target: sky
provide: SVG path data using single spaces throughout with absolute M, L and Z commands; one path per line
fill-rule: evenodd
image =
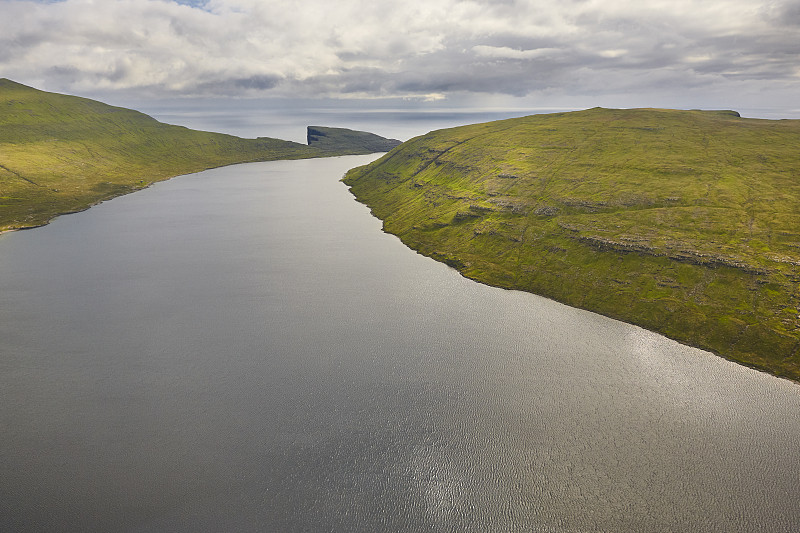
M 579 109 L 597 106 L 737 109 L 746 115 L 770 118 L 800 118 L 800 0 L 335 0 L 0 0 L 0 76 L 46 90 L 89 96 L 109 102 L 267 99 L 274 102 L 339 102 L 346 106 L 381 106 L 418 108 Z

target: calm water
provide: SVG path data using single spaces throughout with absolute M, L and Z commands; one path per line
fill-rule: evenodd
M 234 532 L 239 531 L 712 532 L 797 531 L 800 523 L 800 388 L 633 327 L 530 295 L 481 286 L 407 249 L 337 182 L 346 169 L 373 159 L 369 156 L 233 166 L 179 178 L 55 221 L 48 227 L 0 236 L 0 531 Z
M 526 116 L 536 113 L 547 113 L 576 110 L 572 108 L 519 107 L 515 108 L 481 107 L 449 107 L 433 104 L 423 104 L 404 101 L 348 100 L 239 100 L 229 99 L 185 99 L 122 101 L 115 104 L 143 111 L 160 121 L 196 129 L 220 132 L 250 138 L 265 136 L 306 143 L 306 127 L 310 125 L 342 127 L 372 132 L 385 137 L 407 140 L 431 130 L 459 126 L 466 124 Z
M 401 99 L 333 100 L 321 98 L 309 99 L 294 99 L 176 98 L 157 100 L 126 97 L 116 91 L 112 93 L 84 94 L 111 104 L 140 110 L 161 121 L 197 129 L 221 132 L 246 137 L 268 136 L 305 143 L 307 125 L 336 126 L 369 131 L 383 136 L 406 140 L 434 129 L 447 128 L 467 124 L 525 116 L 533 114 L 571 111 L 598 106 L 615 108 L 632 106 L 631 102 L 591 99 L 582 103 L 570 98 L 566 106 L 542 106 L 538 99 L 493 99 L 483 96 L 478 99 L 452 97 L 438 102 L 424 102 Z M 776 108 L 737 108 L 743 117 L 771 119 L 800 118 L 800 109 Z M 659 107 L 675 107 L 664 102 Z

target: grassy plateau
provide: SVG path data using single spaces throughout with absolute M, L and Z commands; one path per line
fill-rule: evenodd
M 465 276 L 495 286 L 524 290 L 628 322 L 779 376 L 800 381 L 800 120 L 761 120 L 741 118 L 733 111 L 686 111 L 655 109 L 616 110 L 596 108 L 583 111 L 533 116 L 435 131 L 408 141 L 371 164 L 351 170 L 344 179 L 356 197 L 384 222 L 384 230 L 397 235 L 411 248 L 453 266 Z
M 271 138 L 245 139 L 229 135 L 199 131 L 162 123 L 142 113 L 79 97 L 45 92 L 5 79 L 0 79 L 0 231 L 38 226 L 46 223 L 57 215 L 82 210 L 98 202 L 145 187 L 156 181 L 179 175 L 235 163 L 371 153 L 357 142 L 382 138 L 371 134 L 328 127 L 328 144 L 318 147 Z

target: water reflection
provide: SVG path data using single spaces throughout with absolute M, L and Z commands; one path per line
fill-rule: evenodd
M 48 227 L 0 237 L 0 430 L 0 530 L 17 531 L 793 531 L 800 520 L 797 480 L 800 476 L 800 395 L 797 387 L 636 328 L 526 294 L 482 286 L 404 248 L 337 181 L 346 169 L 370 160 L 371 156 L 235 166 L 183 177 L 58 220 Z

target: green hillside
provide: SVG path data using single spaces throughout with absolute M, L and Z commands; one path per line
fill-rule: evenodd
M 401 141 L 393 139 L 388 139 L 371 133 L 343 128 L 338 128 L 314 126 L 307 126 L 307 141 L 308 145 L 322 150 L 343 153 L 351 152 L 355 154 L 387 152 L 399 145 Z
M 315 157 L 369 152 L 341 141 L 335 148 L 323 149 L 271 138 L 244 139 L 229 135 L 198 131 L 161 123 L 145 114 L 83 98 L 40 91 L 6 79 L 0 79 L 0 231 L 44 224 L 57 215 L 84 209 L 100 201 L 142 188 L 156 181 L 209 168 L 242 162 Z
M 800 380 L 800 120 L 769 121 L 741 118 L 732 111 L 614 110 L 596 108 L 578 112 L 541 115 L 442 130 L 410 140 L 372 164 L 352 170 L 345 179 L 354 194 L 384 221 L 385 230 L 398 236 L 410 247 L 451 265 L 470 278 L 493 285 L 524 290 L 630 322 L 777 375 Z

